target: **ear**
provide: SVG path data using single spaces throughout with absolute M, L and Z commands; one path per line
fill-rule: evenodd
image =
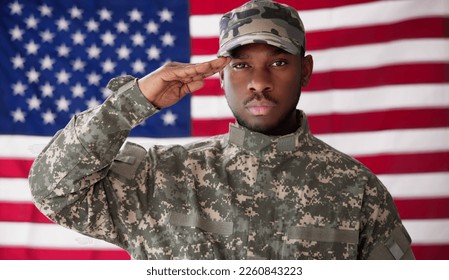
M 313 58 L 311 55 L 307 55 L 301 59 L 302 68 L 301 75 L 301 86 L 304 87 L 308 85 L 310 81 L 313 69 Z

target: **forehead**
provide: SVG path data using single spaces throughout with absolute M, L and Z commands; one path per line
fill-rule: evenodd
M 231 57 L 235 58 L 245 56 L 253 56 L 257 54 L 265 55 L 270 56 L 275 56 L 281 54 L 295 56 L 280 48 L 264 43 L 252 43 L 250 44 L 244 45 L 237 48 L 231 51 L 230 52 Z

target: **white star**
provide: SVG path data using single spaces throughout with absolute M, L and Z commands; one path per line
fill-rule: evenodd
M 130 12 L 128 14 L 130 18 L 130 21 L 134 22 L 132 21 L 141 22 L 142 20 L 142 13 L 138 10 L 135 8 Z
M 17 54 L 15 57 L 11 58 L 11 62 L 13 63 L 13 68 L 16 69 L 22 69 L 24 66 L 25 60 L 24 58 L 19 55 L 21 54 Z
M 133 45 L 136 46 L 143 46 L 144 44 L 145 37 L 139 32 L 135 33 L 132 37 L 131 35 L 131 40 L 133 41 Z
M 27 28 L 34 29 L 36 29 L 39 21 L 32 15 L 26 19 L 25 22 L 27 26 Z
M 68 21 L 64 18 L 60 18 L 57 22 L 56 20 L 57 27 L 58 25 L 58 30 L 60 31 L 65 30 L 63 31 L 68 31 L 69 27 L 69 21 Z
M 29 83 L 38 82 L 40 74 L 41 73 L 37 72 L 34 68 L 31 68 L 31 70 L 27 72 L 26 73 L 26 74 L 28 78 Z
M 57 111 L 61 112 L 62 111 L 68 112 L 69 111 L 69 107 L 71 102 L 68 100 L 63 96 L 55 102 L 57 106 Z
M 55 35 L 52 33 L 47 29 L 45 31 L 40 33 L 40 35 L 43 41 L 46 42 L 52 42 Z
M 79 97 L 82 98 L 84 97 L 84 94 L 86 89 L 79 83 L 78 82 L 75 86 L 71 87 L 72 94 L 73 98 Z
M 34 109 L 37 110 L 41 109 L 40 108 L 41 102 L 42 104 L 41 100 L 36 97 L 36 95 L 33 95 L 32 98 L 28 98 L 27 101 L 28 104 L 28 108 L 30 111 Z
M 69 52 L 70 52 L 70 48 L 69 48 L 64 44 L 63 44 L 57 48 L 58 55 L 61 57 L 65 57 L 68 56 Z
M 112 17 L 112 12 L 106 9 L 107 8 L 103 8 L 97 13 L 100 15 L 100 19 L 106 21 L 110 21 Z
M 27 54 L 35 54 L 33 55 L 37 54 L 37 53 L 39 49 L 39 45 L 34 42 L 35 41 L 30 41 L 29 43 L 25 45 L 26 51 L 27 49 Z
M 99 85 L 100 79 L 101 81 L 101 76 L 94 72 L 90 73 L 87 77 L 88 79 L 88 83 L 91 85 Z
M 84 34 L 79 31 L 78 31 L 71 36 L 73 41 L 73 44 L 76 45 L 82 45 L 84 44 L 85 36 Z
M 55 63 L 54 59 L 51 59 L 49 55 L 47 55 L 42 59 L 40 61 L 41 65 L 41 69 L 43 70 L 48 69 L 48 70 L 52 70 L 53 66 L 54 62 Z
M 110 31 L 108 31 L 100 36 L 102 41 L 103 41 L 103 45 L 108 45 L 113 46 L 115 38 L 115 34 L 114 36 Z
M 23 33 L 23 29 L 22 31 L 17 25 L 11 30 L 10 31 L 10 35 L 11 33 L 12 40 L 20 40 L 18 41 L 22 40 Z
M 123 45 L 118 49 L 116 51 L 118 55 L 119 59 L 128 59 L 130 54 L 130 49 L 125 46 L 127 45 Z
M 107 60 L 102 63 L 101 64 L 104 73 L 113 73 L 114 69 L 115 69 L 116 63 L 115 63 L 110 59 L 108 58 Z
M 27 86 L 21 82 L 19 80 L 17 83 L 12 85 L 12 87 L 14 95 L 19 95 L 23 96 L 27 88 Z
M 167 32 L 162 36 L 160 37 L 163 46 L 174 46 L 175 36 L 172 35 L 168 32 Z
M 72 61 L 73 70 L 77 70 L 80 71 L 84 70 L 85 64 L 80 58 L 78 58 L 74 61 Z
M 154 22 L 155 21 L 151 21 L 147 23 L 146 28 L 147 32 L 150 34 L 156 34 L 158 33 L 159 25 Z
M 49 110 L 51 109 L 47 109 L 47 111 L 46 112 L 41 114 L 41 115 L 43 119 L 44 124 L 53 124 L 55 121 L 56 115 Z
M 177 115 L 173 114 L 170 109 L 166 113 L 161 116 L 162 120 L 163 120 L 163 124 L 166 126 L 171 125 L 175 125 L 176 119 L 177 119 Z
M 146 51 L 149 59 L 152 60 L 159 60 L 160 58 L 160 56 L 161 50 L 154 45 L 153 45 Z
M 15 111 L 11 112 L 12 117 L 14 122 L 20 122 L 24 123 L 25 121 L 26 113 L 24 112 L 19 108 L 18 107 Z
M 173 13 L 171 12 L 166 8 L 162 9 L 164 10 L 158 12 L 158 14 L 160 17 L 160 21 L 163 22 L 167 21 L 168 22 L 172 22 Z
M 40 88 L 42 92 L 42 96 L 45 97 L 51 97 L 53 96 L 53 92 L 54 88 L 47 82 L 42 86 Z
M 14 15 L 14 14 L 21 15 L 23 6 L 22 5 L 18 3 L 18 1 L 13 2 L 15 3 L 10 3 L 9 6 L 11 10 L 11 14 Z
M 39 10 L 40 12 L 42 17 L 46 16 L 51 17 L 52 13 L 52 8 L 51 8 L 45 4 L 41 6 L 40 5 Z
M 145 73 L 145 68 L 146 64 L 139 59 L 138 59 L 133 63 L 132 63 L 131 67 L 133 68 L 133 72 L 137 74 L 138 73 Z
M 97 32 L 99 27 L 98 21 L 97 23 L 95 20 L 91 19 L 86 23 L 86 26 L 88 30 L 88 31 L 93 32 Z
M 101 49 L 99 48 L 94 44 L 95 45 L 93 45 L 87 49 L 88 54 L 89 58 L 98 58 L 101 53 Z
M 59 84 L 68 84 L 69 80 L 71 76 L 71 74 L 67 72 L 63 69 L 55 75 L 57 79 Z
M 91 99 L 86 102 L 86 104 L 89 109 L 97 107 L 101 104 L 100 103 L 95 97 L 91 97 Z
M 122 21 L 119 21 L 116 25 L 117 32 L 122 33 L 128 33 L 128 26 L 125 22 L 121 20 Z
M 77 7 L 75 6 L 71 8 L 69 12 L 72 18 L 76 18 L 81 19 L 82 17 L 82 15 L 83 11 Z

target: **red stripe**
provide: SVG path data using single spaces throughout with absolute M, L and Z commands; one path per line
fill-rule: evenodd
M 439 83 L 447 83 L 449 80 L 449 63 L 432 63 L 418 64 L 398 65 L 393 65 L 369 69 L 347 70 L 337 70 L 325 72 L 316 72 L 312 74 L 311 83 L 302 90 L 305 92 L 320 91 L 338 89 L 353 89 L 391 85 L 414 84 Z M 220 86 L 219 79 L 215 78 L 207 78 L 204 87 L 194 92 L 194 96 L 212 96 L 223 95 L 223 91 Z
M 414 253 L 417 260 L 449 260 L 449 245 L 447 244 L 435 245 L 418 245 L 412 244 L 412 249 Z
M 20 222 L 43 223 L 54 223 L 45 216 L 31 203 L 22 203 L 0 202 L 0 221 L 15 222 Z
M 12 247 L 0 246 L 0 259 L 3 260 L 89 260 L 93 259 L 102 260 L 129 260 L 130 258 L 127 252 L 121 249 L 111 250 L 88 250 L 66 249 L 55 249 Z
M 392 129 L 430 128 L 443 127 L 449 127 L 449 109 L 443 108 L 438 108 L 434 109 L 414 109 L 394 110 L 362 113 L 314 115 L 308 117 L 312 133 L 317 134 L 340 133 L 387 130 Z M 221 119 L 214 119 L 192 120 L 192 135 L 196 137 L 211 136 L 219 134 L 227 133 L 229 127 L 229 123 L 234 123 L 234 118 L 225 118 Z
M 445 219 L 449 218 L 449 198 L 429 198 L 427 199 L 421 198 L 417 199 L 395 199 L 395 203 L 397 207 L 402 219 Z
M 316 91 L 336 89 L 350 89 L 372 87 L 388 85 L 410 84 L 431 83 L 447 83 L 449 80 L 449 63 L 415 63 L 415 64 L 387 66 L 369 69 L 349 70 L 340 70 L 325 72 L 321 72 L 312 74 L 311 83 L 304 89 L 308 91 Z
M 247 0 L 218 1 L 190 0 L 190 13 L 193 15 L 216 14 L 222 14 L 227 12 L 249 1 Z M 338 7 L 348 5 L 358 4 L 371 2 L 375 2 L 377 0 L 319 0 L 309 1 L 287 0 L 280 0 L 279 2 L 289 5 L 299 10 L 305 10 L 318 9 Z
M 0 249 L 0 260 L 89 260 L 93 259 L 102 260 L 129 260 L 130 258 L 127 252 L 119 249 L 115 250 L 87 250 L 53 249 L 10 247 L 3 246 Z M 449 245 L 445 244 L 437 245 L 418 245 L 412 244 L 412 249 L 417 260 L 449 260 Z
M 393 110 L 387 110 L 383 111 L 362 113 L 342 114 L 330 114 L 308 117 L 312 133 L 316 134 L 337 133 L 359 132 L 366 131 L 376 131 L 394 129 L 428 128 L 445 127 L 449 127 L 449 108 L 437 109 L 415 109 Z
M 360 156 L 356 158 L 363 163 L 376 174 L 399 174 L 433 172 L 445 172 L 449 171 L 449 152 L 437 152 L 433 153 L 400 154 L 367 156 Z
M 29 171 L 34 160 L 16 159 L 4 158 L 0 158 L 0 178 L 27 178 L 28 176 Z
M 448 35 L 445 27 L 449 25 L 449 18 L 421 18 L 390 24 L 363 27 L 345 28 L 321 31 L 307 32 L 307 49 L 313 56 L 313 50 L 317 50 L 338 47 L 380 43 L 403 39 L 418 38 L 446 38 Z M 196 38 L 191 39 L 192 55 L 205 55 L 216 54 L 218 47 L 218 37 L 206 38 Z

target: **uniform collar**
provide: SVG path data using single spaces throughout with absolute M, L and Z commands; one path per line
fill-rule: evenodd
M 300 123 L 299 129 L 293 133 L 281 136 L 270 136 L 260 133 L 252 131 L 238 124 L 230 124 L 228 142 L 245 149 L 249 151 L 259 152 L 267 149 L 271 151 L 274 149 L 278 152 L 288 152 L 297 150 L 301 143 L 300 139 L 303 139 L 310 134 L 307 118 L 304 112 L 298 110 L 298 116 Z

